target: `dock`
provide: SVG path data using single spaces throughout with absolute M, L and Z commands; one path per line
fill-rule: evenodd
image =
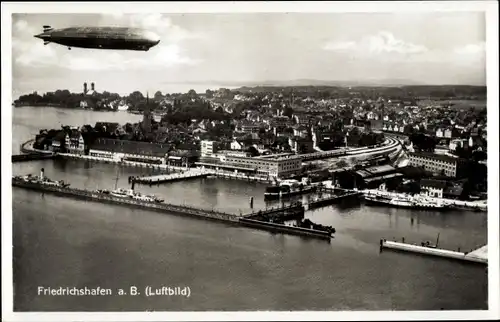
M 129 198 L 123 198 L 102 194 L 92 191 L 74 188 L 43 185 L 12 179 L 12 186 L 22 188 L 48 193 L 65 197 L 69 197 L 83 200 L 123 205 L 155 211 L 185 215 L 202 219 L 209 219 L 231 223 L 239 223 L 239 216 L 218 211 L 181 205 L 176 205 L 164 203 L 158 203 L 146 201 L 142 201 Z
M 203 178 L 208 177 L 211 173 L 203 172 L 192 169 L 182 173 L 178 173 L 162 174 L 158 175 L 148 176 L 133 178 L 132 180 L 137 183 L 144 184 L 153 184 L 166 183 L 190 179 Z
M 384 239 L 380 239 L 380 249 L 389 249 L 408 252 L 421 254 L 426 255 L 430 255 L 439 257 L 483 264 L 488 264 L 487 251 L 487 245 L 484 246 L 474 251 L 467 253 L 462 252 L 436 248 L 425 246 L 421 246 L 402 242 L 388 241 Z
M 253 212 L 243 216 L 243 218 L 251 219 L 256 220 L 267 220 L 265 221 L 274 220 L 288 220 L 299 219 L 304 218 L 305 209 L 301 202 L 299 202 L 288 206 L 280 207 L 275 207 L 257 211 L 258 212 Z
M 318 208 L 325 207 L 330 205 L 335 204 L 343 200 L 351 198 L 357 198 L 363 194 L 359 191 L 344 191 L 339 194 L 335 194 L 339 191 L 333 190 L 330 191 L 336 191 L 333 195 L 321 198 L 308 202 L 306 205 L 307 210 L 310 210 Z
M 20 162 L 33 161 L 37 160 L 52 159 L 56 158 L 58 156 L 55 154 L 50 154 L 34 153 L 30 153 L 28 154 L 24 154 L 12 155 L 11 160 L 13 163 Z
M 289 206 L 272 208 L 264 211 L 248 214 L 246 218 L 239 215 L 232 214 L 219 211 L 188 206 L 137 200 L 129 198 L 122 198 L 104 194 L 89 190 L 66 187 L 43 185 L 16 179 L 12 179 L 12 186 L 15 187 L 37 191 L 43 193 L 48 193 L 59 196 L 83 200 L 93 202 L 98 202 L 138 208 L 170 214 L 176 214 L 201 219 L 211 220 L 227 224 L 249 227 L 269 231 L 273 233 L 282 233 L 330 240 L 331 236 L 330 232 L 306 228 L 290 226 L 278 223 L 258 220 L 260 218 L 264 220 L 299 218 L 303 218 L 304 210 L 303 204 L 298 204 Z

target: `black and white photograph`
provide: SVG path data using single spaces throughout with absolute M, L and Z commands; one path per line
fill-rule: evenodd
M 298 2 L 134 2 L 2 3 L 2 314 L 5 321 L 164 320 L 240 320 L 311 319 L 322 320 L 499 319 L 498 100 L 498 3 L 494 1 L 362 2 L 325 2 Z

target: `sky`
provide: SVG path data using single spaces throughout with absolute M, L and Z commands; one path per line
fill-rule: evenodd
M 423 84 L 461 84 L 486 85 L 485 39 L 485 12 L 421 12 L 417 13 L 282 13 L 128 14 L 101 15 L 97 14 L 12 14 L 12 57 L 14 97 L 35 91 L 41 93 L 58 89 L 68 89 L 73 92 L 81 92 L 83 82 L 95 82 L 97 91 L 106 91 L 128 94 L 135 90 L 171 92 L 186 91 L 191 88 L 198 91 L 210 87 L 214 88 L 239 82 L 288 81 L 302 79 L 330 81 L 359 81 L 398 80 L 403 82 Z M 57 44 L 43 45 L 43 41 L 32 36 L 42 32 L 42 25 L 50 25 L 54 28 L 77 26 L 123 26 L 140 27 L 156 32 L 161 38 L 160 43 L 146 52 L 68 48 Z

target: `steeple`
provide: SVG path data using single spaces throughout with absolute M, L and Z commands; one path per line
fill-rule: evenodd
M 150 133 L 151 129 L 151 113 L 149 103 L 149 95 L 147 91 L 146 102 L 144 109 L 143 116 L 142 127 L 145 133 Z

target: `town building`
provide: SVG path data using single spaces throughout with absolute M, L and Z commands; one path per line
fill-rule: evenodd
M 96 157 L 105 158 L 116 161 L 131 161 L 155 164 L 166 164 L 168 154 L 171 149 L 171 145 L 167 144 L 162 144 L 134 141 L 109 139 L 105 138 L 99 138 L 89 146 L 89 155 Z
M 71 132 L 66 134 L 65 139 L 65 146 L 68 153 L 74 154 L 81 155 L 85 154 L 85 142 L 83 137 L 80 131 L 76 130 L 72 130 Z
M 201 143 L 201 157 L 209 157 L 213 156 L 216 152 L 216 148 L 215 143 L 214 141 L 202 140 Z
M 263 177 L 274 178 L 287 178 L 302 173 L 302 162 L 300 157 L 292 155 L 265 155 L 253 157 L 248 153 L 243 151 L 219 151 L 221 152 L 205 157 L 202 156 L 196 164 L 198 166 L 219 170 L 223 170 L 238 173 L 244 173 Z
M 59 131 L 52 139 L 51 145 L 49 146 L 49 150 L 50 150 L 54 152 L 66 152 L 66 133 L 63 131 Z
M 398 186 L 402 182 L 403 174 L 399 173 L 397 169 L 390 165 L 379 165 L 357 170 L 354 173 L 355 182 L 355 186 L 360 189 L 373 189 L 378 188 L 383 184 L 388 187 L 392 189 Z
M 409 165 L 418 167 L 422 167 L 426 170 L 439 175 L 445 174 L 443 175 L 450 177 L 462 177 L 466 171 L 467 164 L 466 160 L 461 159 L 452 157 L 445 155 L 440 155 L 431 153 L 421 152 L 408 152 L 409 160 Z
M 445 190 L 447 186 L 447 182 L 442 180 L 426 179 L 422 179 L 420 182 L 421 193 L 429 197 L 442 198 Z

